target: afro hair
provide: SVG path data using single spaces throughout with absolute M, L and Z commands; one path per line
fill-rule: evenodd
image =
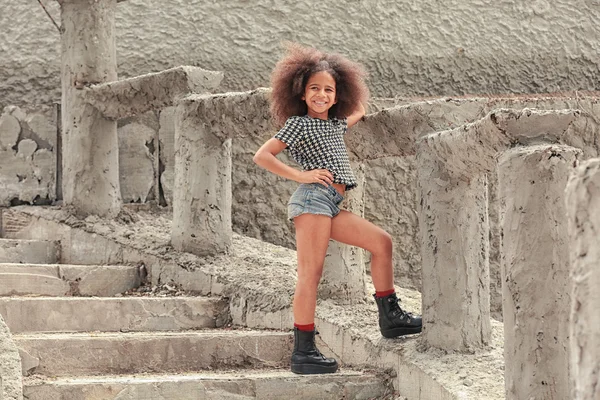
M 296 43 L 288 43 L 286 55 L 276 64 L 271 76 L 271 85 L 272 89 L 270 110 L 276 124 L 281 127 L 289 117 L 297 115 L 301 116 L 307 113 L 307 105 L 302 99 L 307 82 L 312 75 L 318 72 L 325 71 L 330 73 L 336 82 L 336 89 L 337 103 L 329 109 L 329 117 L 344 118 L 350 115 L 357 108 L 358 104 L 365 104 L 369 96 L 369 91 L 364 81 L 366 74 L 361 65 L 351 61 L 342 55 L 325 53 L 313 48 L 302 46 Z

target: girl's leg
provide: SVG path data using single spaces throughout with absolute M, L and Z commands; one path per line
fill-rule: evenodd
M 295 290 L 293 304 L 294 322 L 299 325 L 306 325 L 314 323 L 314 319 L 318 285 L 322 275 L 323 266 L 331 233 L 331 218 L 325 215 L 303 214 L 294 219 L 296 234 L 296 241 L 298 264 L 298 278 Z
M 392 260 L 392 239 L 390 235 L 382 229 L 370 222 L 348 211 L 342 210 L 338 215 L 331 220 L 331 238 L 337 241 L 362 248 L 370 252 L 372 256 L 371 263 L 371 275 L 376 292 L 385 292 L 394 289 L 394 282 Z
M 328 246 L 331 228 L 331 218 L 323 215 L 303 214 L 294 219 L 296 230 L 298 265 L 298 279 L 294 295 L 293 308 L 295 325 L 294 332 L 294 348 L 291 359 L 291 371 L 300 374 L 310 374 L 333 373 L 337 371 L 338 365 L 336 359 L 324 357 L 316 347 L 315 338 L 314 320 L 318 285 L 322 274 L 324 260 Z
M 393 278 L 392 255 L 392 240 L 390 235 L 382 229 L 362 218 L 347 211 L 342 211 L 332 219 L 331 230 L 331 237 L 335 240 L 351 245 L 360 247 L 371 252 L 372 256 L 371 267 L 371 275 L 376 290 L 375 299 L 379 312 L 379 327 L 383 336 L 389 338 L 422 332 L 422 318 L 403 311 L 400 307 L 394 289 Z

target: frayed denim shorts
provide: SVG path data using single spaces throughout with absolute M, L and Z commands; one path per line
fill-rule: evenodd
M 302 214 L 310 214 L 325 215 L 334 218 L 340 211 L 339 205 L 343 201 L 344 197 L 332 186 L 326 187 L 319 183 L 311 183 L 309 184 L 300 184 L 296 191 L 292 195 L 288 203 L 288 217 L 291 222 L 294 218 Z

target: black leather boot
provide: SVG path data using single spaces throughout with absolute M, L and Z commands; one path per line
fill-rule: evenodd
M 387 338 L 392 338 L 405 335 L 419 333 L 422 329 L 422 318 L 419 316 L 415 316 L 402 310 L 399 305 L 399 300 L 394 292 L 393 294 L 378 299 L 374 294 L 375 300 L 377 304 L 379 313 L 379 324 L 382 335 Z
M 295 327 L 294 330 L 294 349 L 291 358 L 291 371 L 298 374 L 318 374 L 333 373 L 337 371 L 338 367 L 337 361 L 332 358 L 326 358 L 317 348 L 315 342 L 315 337 L 316 331 L 302 331 Z

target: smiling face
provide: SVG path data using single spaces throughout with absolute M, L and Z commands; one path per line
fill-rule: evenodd
M 331 107 L 337 103 L 336 88 L 336 81 L 329 72 L 323 71 L 314 74 L 308 79 L 302 99 L 306 102 L 308 110 L 308 115 L 313 118 L 328 119 L 328 112 Z

